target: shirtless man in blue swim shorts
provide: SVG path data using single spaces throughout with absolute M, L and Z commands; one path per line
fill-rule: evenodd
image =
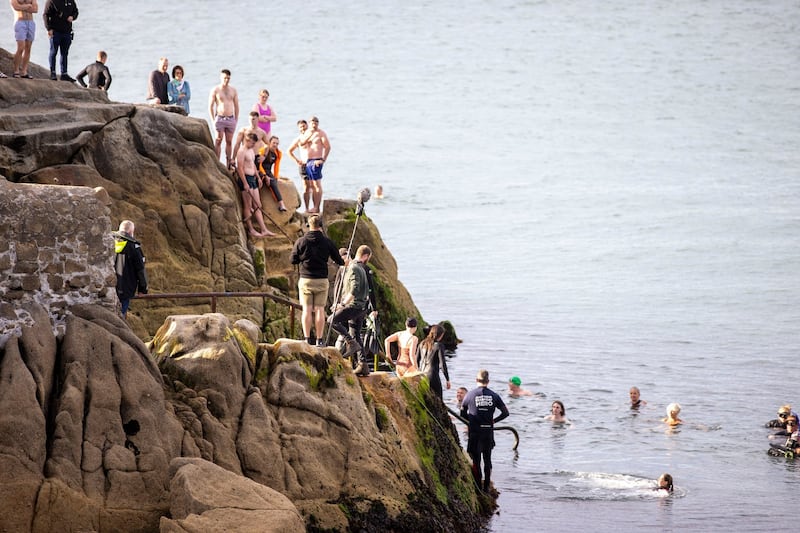
M 309 128 L 301 138 L 299 144 L 303 146 L 307 152 L 306 169 L 308 179 L 312 189 L 312 194 L 314 205 L 313 209 L 308 209 L 308 213 L 319 213 L 322 205 L 322 171 L 323 165 L 330 154 L 331 148 L 327 135 L 324 131 L 318 128 L 319 120 L 315 115 L 310 120 Z
M 258 139 L 257 135 L 250 133 L 245 136 L 244 147 L 237 153 L 237 184 L 241 192 L 243 216 L 250 234 L 255 237 L 275 236 L 275 234 L 266 228 L 261 210 L 261 206 L 259 186 L 261 179 L 258 175 L 258 171 L 255 162 L 255 152 L 254 147 Z M 259 225 L 260 232 L 255 231 L 251 220 L 254 215 Z
M 299 135 L 288 148 L 287 152 L 298 165 L 299 174 L 303 184 L 303 198 L 306 211 L 309 212 L 309 205 L 311 198 L 311 192 L 310 181 L 306 169 L 306 162 L 308 158 L 305 144 L 301 144 L 308 128 L 308 124 L 306 120 L 302 119 L 297 122 Z M 299 157 L 294 153 L 296 149 L 299 151 Z
M 15 39 L 17 43 L 17 48 L 14 58 L 14 68 L 13 77 L 32 79 L 28 72 L 28 67 L 30 56 L 32 43 L 35 37 L 35 23 L 33 19 L 33 14 L 38 12 L 38 5 L 36 0 L 10 0 L 12 8 L 15 12 L 16 21 L 14 27 Z
M 239 108 L 238 92 L 235 88 L 229 85 L 231 73 L 228 69 L 222 69 L 220 77 L 221 83 L 212 89 L 209 98 L 209 114 L 217 132 L 215 143 L 215 151 L 219 159 L 222 141 L 224 136 L 226 145 L 226 164 L 228 169 L 232 169 L 232 144 L 238 120 Z

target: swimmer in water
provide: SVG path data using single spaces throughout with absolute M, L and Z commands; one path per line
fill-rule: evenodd
M 673 479 L 670 473 L 664 473 L 659 477 L 658 481 L 658 485 L 656 490 L 665 490 L 670 493 L 674 492 L 673 491 Z
M 786 422 L 788 417 L 793 414 L 791 404 L 787 404 L 780 407 L 778 410 L 776 419 L 771 420 L 765 424 L 765 427 L 779 430 L 768 438 L 772 438 L 775 436 L 785 436 L 790 434 L 786 432 Z
M 548 420 L 559 423 L 571 424 L 571 422 L 566 418 L 565 413 L 565 408 L 563 403 L 559 400 L 555 400 L 551 405 L 551 414 L 545 417 L 546 420 Z
M 640 399 L 640 392 L 639 388 L 634 386 L 630 389 L 629 393 L 630 399 L 630 408 L 633 410 L 637 410 L 641 407 L 647 405 L 647 401 Z
M 456 397 L 455 399 L 457 407 L 459 410 L 461 409 L 463 400 L 466 395 L 468 391 L 467 388 L 462 386 L 457 389 L 456 393 Z
M 679 418 L 679 414 L 681 410 L 681 406 L 677 403 L 670 403 L 666 409 L 667 416 L 661 420 L 671 426 L 676 426 L 683 423 L 682 419 Z
M 532 396 L 531 392 L 525 389 L 521 388 L 521 378 L 517 376 L 514 376 L 509 379 L 508 388 L 509 396 L 513 398 L 518 398 L 522 396 Z
M 381 199 L 384 197 L 383 193 L 383 189 L 382 185 L 377 185 L 375 188 L 375 196 L 377 199 Z

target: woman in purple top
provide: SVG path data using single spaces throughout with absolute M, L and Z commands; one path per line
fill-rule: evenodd
M 272 108 L 266 103 L 269 97 L 269 93 L 266 89 L 262 89 L 259 93 L 259 101 L 253 106 L 252 111 L 259 112 L 258 127 L 266 133 L 268 140 L 271 136 L 271 123 L 276 121 L 277 117 Z

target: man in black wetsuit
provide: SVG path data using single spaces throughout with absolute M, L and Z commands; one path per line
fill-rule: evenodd
M 476 380 L 479 386 L 468 393 L 462 402 L 461 416 L 468 419 L 469 425 L 467 450 L 473 462 L 472 467 L 473 476 L 477 486 L 485 492 L 489 492 L 492 466 L 491 459 L 492 450 L 495 444 L 493 435 L 494 429 L 494 424 L 509 416 L 509 412 L 501 397 L 496 393 L 488 388 L 489 374 L 487 370 L 483 369 L 478 372 Z M 484 463 L 484 477 L 481 481 L 481 462 L 482 458 Z M 500 415 L 494 419 L 494 413 L 496 409 L 500 409 Z
M 84 79 L 88 75 L 89 79 L 88 88 L 99 89 L 105 91 L 109 90 L 112 79 L 108 68 L 105 64 L 107 60 L 107 53 L 104 51 L 99 51 L 97 55 L 97 60 L 93 63 L 88 65 L 77 74 L 77 81 L 83 87 L 88 87 Z

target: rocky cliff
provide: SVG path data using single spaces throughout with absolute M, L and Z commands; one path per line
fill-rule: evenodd
M 269 291 L 292 297 L 296 278 L 287 256 L 303 225 L 297 191 L 288 179 L 280 183 L 291 211 L 280 214 L 268 197 L 263 202 L 281 238 L 251 241 L 244 234 L 236 188 L 214 155 L 206 122 L 146 106 L 109 102 L 105 94 L 47 80 L 4 80 L 0 85 L 0 212 L 3 221 L 0 269 L 0 531 L 410 531 L 475 531 L 492 503 L 477 496 L 455 430 L 440 399 L 430 396 L 425 379 L 399 380 L 381 372 L 359 380 L 335 348 L 320 349 L 287 338 L 286 307 L 244 299 L 221 301 L 219 313 L 209 313 L 205 301 L 135 301 L 127 323 L 116 313 L 109 235 L 121 218 L 137 221 L 137 237 L 144 243 L 152 292 Z M 417 310 L 397 277 L 396 264 L 370 220 L 362 218 L 355 241 L 372 245 L 382 314 L 395 322 Z M 353 231 L 352 201 L 325 203 L 326 226 L 332 237 L 341 241 Z M 8 54 L 0 49 L 0 68 Z
M 232 324 L 221 314 L 169 317 L 148 346 L 142 343 L 115 312 L 96 305 L 72 305 L 62 336 L 54 336 L 46 309 L 33 303 L 25 305 L 32 320 L 0 350 L 0 531 L 282 531 L 475 531 L 481 527 L 481 503 L 475 493 L 469 467 L 445 408 L 421 377 L 403 381 L 381 372 L 359 379 L 334 347 L 319 350 L 303 342 L 282 339 L 270 344 L 258 342 L 258 326 L 244 319 Z
M 280 236 L 268 239 L 250 239 L 244 232 L 238 189 L 212 150 L 212 141 L 206 121 L 170 112 L 168 108 L 110 102 L 104 92 L 46 79 L 9 79 L 0 84 L 0 176 L 13 183 L 102 187 L 109 197 L 111 232 L 124 218 L 136 222 L 136 238 L 143 243 L 152 293 L 182 293 L 263 290 L 296 299 L 297 274 L 289 259 L 291 247 L 304 230 L 305 218 L 296 210 L 300 205 L 299 193 L 291 180 L 282 178 L 279 185 L 289 210 L 281 213 L 267 191 L 262 199 L 269 227 Z M 400 328 L 405 315 L 420 316 L 408 292 L 398 280 L 396 262 L 368 218 L 362 217 L 356 244 L 367 243 L 374 247 L 372 263 L 385 297 L 380 301 L 382 316 L 391 317 L 384 325 Z M 134 301 L 128 321 L 141 338 L 150 338 L 169 314 L 210 312 L 209 299 Z M 298 331 L 289 332 L 286 306 L 253 299 L 220 299 L 217 308 L 229 316 L 263 323 L 269 337 L 297 337 Z M 340 245 L 346 245 L 353 228 L 353 202 L 330 201 L 325 205 L 323 222 Z M 0 48 L 0 68 L 7 64 L 11 56 Z M 12 195 L 0 178 L 0 192 Z M 32 66 L 36 76 L 42 67 Z

